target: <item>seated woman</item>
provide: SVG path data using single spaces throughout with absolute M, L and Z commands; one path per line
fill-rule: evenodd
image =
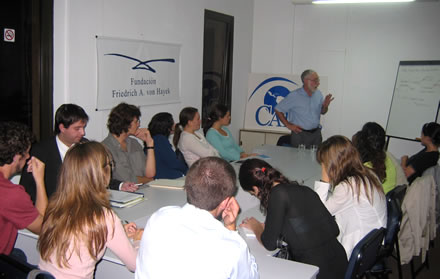
M 315 190 L 318 194 L 330 213 L 335 216 L 340 232 L 338 239 L 345 249 L 348 260 L 350 257 L 354 246 L 367 234 L 373 229 L 382 227 L 386 227 L 387 214 L 386 201 L 382 186 L 376 176 L 370 169 L 363 165 L 359 153 L 352 143 L 345 136 L 332 136 L 325 141 L 319 146 L 316 157 L 322 168 L 322 180 L 315 182 Z
M 107 124 L 109 130 L 109 134 L 102 142 L 108 149 L 111 152 L 115 165 L 114 171 L 112 172 L 113 178 L 122 181 L 127 181 L 141 183 L 146 183 L 152 180 L 156 173 L 156 166 L 154 150 L 154 142 L 147 128 L 139 128 L 140 124 L 140 119 L 141 113 L 138 107 L 125 103 L 121 103 L 113 108 L 110 113 Z M 146 156 L 143 148 L 136 139 L 130 138 L 131 135 L 143 141 L 147 152 Z
M 226 126 L 230 124 L 231 120 L 231 114 L 229 109 L 225 105 L 219 104 L 215 104 L 211 109 L 208 120 L 204 128 L 204 132 L 207 140 L 213 147 L 217 149 L 219 153 L 222 158 L 228 161 L 234 161 L 251 156 L 254 156 L 258 154 L 246 154 L 235 141 L 231 134 L 229 130 Z
M 440 125 L 434 122 L 430 122 L 423 125 L 422 129 L 421 138 L 421 144 L 426 147 L 416 154 L 412 156 L 408 159 L 406 155 L 401 158 L 401 165 L 408 180 L 410 184 L 418 177 L 422 176 L 423 172 L 430 167 L 434 166 L 437 164 L 439 157 L 439 153 L 438 149 L 440 146 Z
M 385 131 L 380 125 L 374 122 L 368 122 L 363 126 L 362 130 L 353 137 L 353 143 L 359 152 L 363 163 L 366 166 L 373 170 L 381 182 L 385 194 L 387 193 L 395 187 L 397 178 L 396 173 L 396 167 L 393 163 L 391 158 L 387 155 L 384 149 L 385 145 Z
M 156 160 L 156 179 L 162 178 L 175 179 L 186 175 L 188 168 L 186 164 L 183 160 L 178 159 L 176 152 L 173 149 L 169 139 L 170 134 L 174 132 L 175 123 L 171 114 L 166 112 L 155 114 L 149 123 L 148 128 L 153 139 L 155 148 L 154 149 Z
M 126 225 L 124 229 L 119 218 L 111 209 L 107 189 L 111 175 L 112 162 L 111 155 L 101 143 L 91 141 L 74 145 L 67 152 L 59 174 L 57 190 L 50 200 L 44 218 L 38 244 L 40 259 L 39 268 L 49 272 L 56 278 L 93 278 L 96 263 L 102 258 L 107 247 L 111 249 L 113 253 L 119 257 L 129 270 L 134 271 L 136 267 L 136 259 L 137 253 L 127 235 L 139 241 L 142 235 L 142 230 L 137 230 L 134 223 Z
M 261 208 L 266 214 L 265 224 L 259 222 L 254 218 L 246 218 L 241 225 L 253 231 L 260 242 L 268 250 L 276 249 L 281 235 L 287 243 L 292 260 L 318 266 L 319 270 L 318 278 L 343 278 L 347 267 L 347 260 L 345 251 L 337 239 L 339 232 L 338 226 L 315 192 L 309 188 L 290 181 L 265 161 L 258 159 L 248 159 L 241 165 L 239 173 L 239 180 L 242 188 L 259 199 Z
M 180 112 L 179 117 L 179 123 L 175 125 L 175 132 L 173 140 L 174 146 L 176 146 L 182 153 L 189 168 L 194 162 L 203 157 L 214 156 L 219 156 L 218 151 L 212 146 L 208 142 L 205 137 L 200 133 L 196 131 L 200 129 L 200 115 L 196 108 L 190 107 L 186 107 Z

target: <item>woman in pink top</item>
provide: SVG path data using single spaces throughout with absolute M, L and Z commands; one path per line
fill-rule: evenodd
M 97 142 L 77 143 L 66 154 L 60 173 L 57 190 L 49 202 L 44 219 L 38 243 L 38 247 L 40 254 L 39 268 L 49 272 L 57 278 L 93 278 L 95 266 L 104 254 L 106 247 L 110 248 L 122 261 L 130 271 L 134 271 L 136 267 L 136 260 L 137 252 L 126 235 L 140 239 L 142 232 L 136 228 L 133 223 L 124 229 L 118 216 L 111 210 L 108 193 L 106 187 L 109 183 L 111 175 L 112 161 L 111 156 L 104 146 Z

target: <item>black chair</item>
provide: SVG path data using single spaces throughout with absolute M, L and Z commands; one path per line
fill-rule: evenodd
M 31 271 L 30 271 L 26 279 L 54 279 L 56 278 L 49 273 L 48 272 L 36 269 L 35 269 Z
M 392 271 L 386 267 L 385 261 L 389 256 L 395 259 L 397 263 L 398 275 L 400 279 L 402 278 L 402 271 L 400 259 L 400 254 L 398 240 L 398 235 L 402 218 L 401 204 L 405 194 L 407 186 L 405 185 L 401 185 L 394 188 L 394 189 L 387 193 L 386 197 L 387 207 L 387 226 L 384 238 L 384 242 L 379 252 L 379 257 L 378 261 L 371 270 L 371 274 L 378 278 L 386 278 L 387 274 Z M 393 253 L 395 249 L 395 253 Z
M 350 257 L 344 279 L 364 278 L 362 277 L 365 276 L 369 277 L 370 270 L 376 262 L 378 255 L 384 236 L 385 231 L 384 227 L 379 229 L 374 229 L 363 238 L 358 243 L 354 248 Z
M 177 159 L 180 160 L 188 167 L 188 166 L 185 160 L 183 153 L 178 149 L 177 148 L 175 152 L 176 152 Z
M 283 146 L 292 147 L 290 139 L 290 135 L 282 135 L 284 136 L 280 136 L 277 142 L 277 146 Z
M 37 269 L 33 266 L 25 262 L 20 261 L 16 258 L 6 255 L 0 253 L 0 278 L 11 279 L 55 279 L 52 275 L 46 272 Z

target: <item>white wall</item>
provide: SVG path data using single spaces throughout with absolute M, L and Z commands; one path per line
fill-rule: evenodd
M 329 111 L 322 119 L 324 138 L 336 134 L 341 134 L 350 137 L 367 121 L 374 121 L 386 127 L 399 61 L 408 60 L 440 60 L 440 3 L 436 2 L 360 5 L 293 5 L 290 0 L 254 0 L 254 27 L 252 63 L 252 71 L 287 74 L 297 74 L 308 68 L 315 69 L 320 75 L 329 77 L 328 89 L 335 97 Z M 393 140 L 390 146 L 396 156 L 415 153 L 421 145 Z
M 97 73 L 95 35 L 107 36 L 177 43 L 182 45 L 181 54 L 181 103 L 142 108 L 142 125 L 147 125 L 152 115 L 161 111 L 170 111 L 177 122 L 180 110 L 185 106 L 201 107 L 201 98 L 204 8 L 234 16 L 235 21 L 233 70 L 232 131 L 238 138 L 238 129 L 242 127 L 249 72 L 296 74 L 307 68 L 314 68 L 320 75 L 329 77 L 328 89 L 335 97 L 329 111 L 322 119 L 324 137 L 340 133 L 349 137 L 367 121 L 374 121 L 386 126 L 398 64 L 400 60 L 440 60 L 440 2 L 393 4 L 320 6 L 310 5 L 293 5 L 290 0 L 164 0 L 160 1 L 148 0 L 55 0 L 54 13 L 54 109 L 66 102 L 76 103 L 85 108 L 91 119 L 86 131 L 89 139 L 102 140 L 107 133 L 106 123 L 108 111 L 95 111 L 97 84 Z M 399 145 L 399 141 L 392 141 L 392 149 L 399 153 L 415 153 L 419 146 L 412 144 Z
M 86 130 L 86 135 L 89 139 L 102 140 L 107 134 L 106 122 L 109 111 L 96 111 L 97 75 L 96 41 L 94 35 L 174 43 L 181 44 L 181 103 L 141 107 L 141 126 L 146 126 L 154 114 L 163 111 L 172 113 L 176 122 L 181 109 L 186 106 L 193 106 L 201 110 L 203 43 L 204 9 L 208 9 L 234 16 L 234 52 L 232 93 L 233 97 L 232 107 L 233 123 L 230 128 L 237 137 L 238 129 L 242 127 L 248 77 L 251 65 L 252 30 L 253 18 L 253 0 L 247 0 L 163 0 L 159 1 L 149 0 L 54 0 L 54 110 L 64 103 L 75 103 L 83 107 L 89 115 L 90 120 Z

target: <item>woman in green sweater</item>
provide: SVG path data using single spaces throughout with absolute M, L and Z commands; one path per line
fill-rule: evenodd
M 396 167 L 384 150 L 385 144 L 385 131 L 380 125 L 374 122 L 368 122 L 363 126 L 362 130 L 357 133 L 353 136 L 353 143 L 360 153 L 363 164 L 372 169 L 378 177 L 382 184 L 385 194 L 391 190 L 396 186 Z

